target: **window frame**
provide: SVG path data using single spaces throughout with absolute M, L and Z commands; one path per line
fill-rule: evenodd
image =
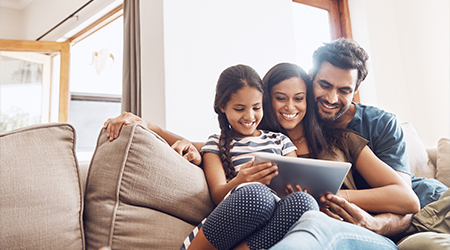
M 322 9 L 328 11 L 329 15 L 331 35 L 332 39 L 337 39 L 341 37 L 348 38 L 353 38 L 352 33 L 350 17 L 348 2 L 348 0 L 293 0 L 293 2 L 299 3 Z M 354 95 L 353 101 L 359 103 L 360 99 L 359 92 Z
M 69 80 L 70 58 L 70 44 L 67 42 L 36 41 L 22 40 L 16 40 L 0 39 L 0 50 L 3 51 L 30 52 L 51 53 L 58 52 L 60 55 L 60 63 L 59 96 L 59 101 L 58 122 L 68 122 L 69 98 Z

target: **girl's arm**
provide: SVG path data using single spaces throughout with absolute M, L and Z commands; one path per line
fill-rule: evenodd
M 372 188 L 361 190 L 340 190 L 338 195 L 348 201 L 369 212 L 380 213 L 393 213 L 402 214 L 417 213 L 420 209 L 420 204 L 417 197 L 409 185 L 391 168 L 379 159 L 371 150 L 368 146 L 365 146 L 357 158 L 355 166 L 357 170 L 366 181 Z
M 285 156 L 292 157 L 297 157 L 296 151 L 293 151 L 289 153 Z
M 203 155 L 203 166 L 211 197 L 216 205 L 217 205 L 221 202 L 228 192 L 236 186 L 243 183 L 250 182 L 259 182 L 263 184 L 268 184 L 271 179 L 278 174 L 277 167 L 269 163 L 258 164 L 253 166 L 253 160 L 242 165 L 241 168 L 236 177 L 235 177 L 227 183 L 224 170 L 219 156 L 213 153 L 205 152 Z

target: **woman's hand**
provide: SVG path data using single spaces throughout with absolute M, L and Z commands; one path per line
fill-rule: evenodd
M 288 195 L 295 192 L 303 192 L 307 193 L 307 192 L 306 188 L 304 191 L 300 186 L 301 185 L 296 184 L 295 186 L 296 190 L 294 190 L 294 189 L 290 183 L 289 182 L 286 186 L 285 191 L 286 195 Z
M 249 182 L 259 182 L 266 185 L 269 184 L 272 178 L 278 175 L 278 167 L 270 162 L 268 162 L 256 165 L 253 165 L 253 160 L 252 160 L 242 165 L 236 177 L 235 178 L 239 184 Z
M 188 140 L 184 139 L 182 139 L 177 141 L 170 147 L 187 160 L 191 162 L 196 165 L 200 165 L 202 158 L 196 147 Z
M 111 141 L 117 138 L 123 125 L 136 124 L 134 123 L 145 125 L 143 126 L 147 127 L 147 125 L 145 121 L 141 118 L 131 113 L 127 112 L 123 112 L 122 114 L 115 118 L 110 118 L 104 123 L 103 128 L 107 130 L 106 133 L 107 138 Z

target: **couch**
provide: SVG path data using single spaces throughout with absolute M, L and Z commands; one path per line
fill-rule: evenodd
M 100 133 L 94 154 L 89 164 L 77 162 L 75 149 L 76 137 L 74 128 L 70 124 L 62 123 L 51 123 L 31 126 L 0 134 L 0 249 L 97 249 L 103 246 L 110 246 L 114 249 L 179 249 L 184 239 L 196 225 L 214 209 L 202 170 L 186 161 L 169 147 L 165 141 L 151 131 L 139 125 L 124 126 L 118 139 L 111 142 L 107 140 L 104 129 Z M 449 161 L 450 143 L 448 139 L 441 139 L 436 148 L 426 150 L 412 125 L 407 123 L 402 125 L 405 133 L 412 171 L 417 175 L 438 179 L 450 186 L 450 165 Z

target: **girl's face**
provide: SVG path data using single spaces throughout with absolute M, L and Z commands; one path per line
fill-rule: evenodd
M 293 129 L 297 127 L 302 121 L 306 113 L 307 106 L 306 99 L 306 94 L 307 90 L 305 82 L 301 78 L 293 77 L 282 81 L 276 85 L 272 87 L 271 92 L 271 98 L 273 110 L 275 113 L 279 123 L 284 129 L 288 131 Z
M 262 106 L 262 102 L 263 94 L 259 90 L 254 87 L 245 86 L 232 95 L 230 99 L 225 106 L 221 107 L 221 111 L 226 114 L 228 121 L 232 128 L 233 136 L 237 137 L 254 136 L 259 136 L 260 132 L 256 129 L 261 120 L 263 116 Z

